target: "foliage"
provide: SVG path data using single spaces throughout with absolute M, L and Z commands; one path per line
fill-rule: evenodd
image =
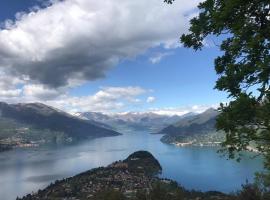
M 240 200 L 262 200 L 263 198 L 262 193 L 258 187 L 254 185 L 250 184 L 246 183 L 248 184 L 242 186 L 242 190 L 239 192 L 238 197 L 237 199 Z
M 107 190 L 109 191 L 105 191 L 99 192 L 95 195 L 93 199 L 106 200 L 124 200 L 126 199 L 124 195 L 121 192 L 113 190 Z
M 172 4 L 174 0 L 164 0 L 164 2 L 169 3 L 167 4 Z
M 181 35 L 181 42 L 187 47 L 200 51 L 209 37 L 219 37 L 221 41 L 220 48 L 222 54 L 215 59 L 215 70 L 219 77 L 216 83 L 215 89 L 227 92 L 232 101 L 227 104 L 221 104 L 220 109 L 221 113 L 217 120 L 217 128 L 226 132 L 226 140 L 223 145 L 224 149 L 229 153 L 230 158 L 234 158 L 240 151 L 245 150 L 251 143 L 255 143 L 258 150 L 266 155 L 270 153 L 270 88 L 269 84 L 270 70 L 270 0 L 206 0 L 198 5 L 200 13 L 197 17 L 191 19 L 189 33 Z M 270 164 L 266 158 L 266 168 Z M 173 1 L 165 1 L 169 4 Z
M 162 168 L 158 160 L 150 153 L 146 151 L 137 151 L 129 156 L 128 158 L 124 160 L 124 163 L 127 163 L 130 171 L 134 173 L 144 173 L 151 176 L 159 174 L 162 170 Z

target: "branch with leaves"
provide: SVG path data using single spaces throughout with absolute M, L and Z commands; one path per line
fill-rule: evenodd
M 210 37 L 216 36 L 221 41 L 220 50 L 223 53 L 214 60 L 215 69 L 219 79 L 216 82 L 215 89 L 227 92 L 232 102 L 225 104 L 221 104 L 219 109 L 221 113 L 218 118 L 216 126 L 218 130 L 223 130 L 226 134 L 226 140 L 223 144 L 224 149 L 228 152 L 230 158 L 234 158 L 236 154 L 240 155 L 241 150 L 246 150 L 249 145 L 255 144 L 257 150 L 265 155 L 265 158 L 270 158 L 270 87 L 269 83 L 270 73 L 270 0 L 206 0 L 198 5 L 199 14 L 190 21 L 189 33 L 181 35 L 181 41 L 185 47 L 192 48 L 196 51 L 201 50 L 204 46 L 205 41 Z M 270 166 L 270 159 L 266 159 L 265 167 Z M 174 0 L 165 0 L 166 3 L 172 4 Z

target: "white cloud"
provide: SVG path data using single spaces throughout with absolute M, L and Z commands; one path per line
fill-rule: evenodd
M 0 90 L 0 101 L 6 101 L 9 103 L 27 103 L 40 102 L 71 113 L 74 112 L 84 112 L 88 111 L 107 112 L 115 112 L 122 111 L 133 106 L 137 106 L 137 105 L 142 103 L 139 97 L 145 94 L 150 92 L 150 90 L 147 90 L 140 87 L 103 87 L 93 95 L 81 96 L 74 96 L 67 93 L 65 89 L 53 89 L 47 88 L 42 85 L 25 85 L 22 89 L 12 90 Z
M 23 83 L 23 81 L 17 78 L 5 73 L 2 71 L 0 71 L 0 100 L 7 100 L 10 98 L 15 98 L 20 97 L 22 90 L 18 88 L 18 85 Z
M 49 88 L 43 85 L 37 84 L 31 84 L 27 85 L 24 85 L 23 89 L 23 93 L 24 97 L 29 99 L 44 100 L 49 100 L 54 99 L 61 96 L 61 95 L 65 94 L 65 88 L 59 88 L 57 89 Z
M 47 104 L 51 105 L 69 112 L 80 111 L 80 112 L 85 111 L 111 112 L 116 112 L 127 107 L 135 105 L 141 102 L 138 97 L 150 91 L 144 89 L 140 87 L 104 87 L 93 95 L 77 97 L 71 96 L 64 96 L 56 100 L 46 101 Z
M 152 103 L 157 99 L 155 97 L 151 96 L 147 98 L 146 102 L 148 103 Z
M 157 64 L 158 63 L 164 58 L 168 56 L 173 55 L 173 53 L 171 52 L 166 52 L 164 53 L 157 53 L 151 57 L 150 56 L 149 61 L 153 64 Z
M 46 104 L 71 113 L 93 111 L 98 112 L 111 113 L 115 113 L 124 112 L 133 108 L 137 111 L 138 105 L 144 104 L 143 103 L 140 98 L 141 97 L 146 94 L 151 94 L 153 91 L 150 89 L 146 89 L 139 87 L 103 87 L 93 95 L 81 96 L 73 96 L 67 93 L 65 89 L 55 89 L 47 88 L 42 85 L 25 85 L 20 89 L 12 89 L 0 90 L 0 101 L 7 101 L 10 103 L 20 103 L 41 102 Z M 144 111 L 139 112 L 152 112 L 157 114 L 166 115 L 183 115 L 190 112 L 200 113 L 211 107 L 216 109 L 220 104 L 215 104 L 211 105 L 196 105 L 180 107 L 154 108 L 150 108 Z M 157 99 L 153 96 L 148 96 L 146 100 L 147 103 L 152 103 Z
M 11 90 L 0 90 L 0 98 L 6 98 L 19 97 L 21 93 L 21 90 L 19 89 L 15 89 Z
M 173 48 L 178 41 L 179 34 L 187 31 L 189 15 L 193 15 L 193 10 L 200 0 L 177 0 L 173 6 L 164 4 L 162 0 L 135 0 L 104 0 L 100 1 L 92 0 L 74 0 L 56 1 L 46 8 L 35 8 L 29 13 L 23 13 L 17 14 L 17 19 L 13 22 L 8 20 L 4 28 L 0 30 L 0 67 L 9 73 L 20 78 L 24 75 L 35 84 L 43 84 L 54 88 L 68 85 L 79 80 L 94 80 L 104 77 L 107 71 L 121 60 L 133 57 L 143 53 L 150 48 L 162 46 L 165 48 Z
M 172 116 L 174 115 L 178 115 L 180 116 L 191 112 L 196 113 L 201 113 L 210 108 L 218 108 L 219 104 L 214 104 L 212 105 L 196 105 L 180 107 L 176 107 L 160 108 L 153 108 L 149 109 L 149 111 L 154 113 L 164 115 L 168 115 Z
M 105 77 L 107 71 L 118 64 L 122 60 L 136 57 L 155 47 L 163 48 L 162 53 L 156 53 L 149 59 L 153 63 L 158 63 L 165 57 L 171 55 L 170 49 L 179 47 L 178 39 L 180 35 L 188 30 L 188 21 L 194 14 L 194 9 L 201 0 L 177 0 L 173 6 L 164 4 L 162 0 L 104 0 L 100 1 L 90 0 L 48 0 L 52 4 L 45 8 L 34 8 L 28 13 L 17 13 L 15 21 L 6 20 L 4 28 L 0 29 L 0 101 L 7 101 L 11 103 L 39 101 L 70 112 L 81 111 L 99 111 L 108 112 L 122 110 L 127 107 L 142 103 L 140 96 L 152 92 L 140 87 L 102 87 L 95 95 L 73 96 L 68 93 L 69 88 L 81 85 L 87 81 L 91 81 Z M 147 103 L 155 101 L 155 97 L 147 97 Z M 162 109 L 155 112 L 161 112 L 174 113 L 170 110 Z M 183 112 L 180 108 L 177 113 Z

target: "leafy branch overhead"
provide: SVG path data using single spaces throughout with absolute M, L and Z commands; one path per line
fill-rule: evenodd
M 219 76 L 215 88 L 222 91 L 226 91 L 233 100 L 227 105 L 221 105 L 221 109 L 222 113 L 218 119 L 217 128 L 224 130 L 227 134 L 226 146 L 230 145 L 230 150 L 240 150 L 244 149 L 253 141 L 257 142 L 259 150 L 269 150 L 270 134 L 270 128 L 269 124 L 270 116 L 270 105 L 268 100 L 270 96 L 269 88 L 270 66 L 270 16 L 270 2 L 267 0 L 242 0 L 237 1 L 233 0 L 208 0 L 198 5 L 200 11 L 199 15 L 191 20 L 190 33 L 181 36 L 181 40 L 185 47 L 190 47 L 196 50 L 201 50 L 203 46 L 203 42 L 207 36 L 223 36 L 219 38 L 226 38 L 221 42 L 220 49 L 224 54 L 215 58 L 215 67 L 216 71 Z
M 171 4 L 175 1 L 173 0 L 165 0 L 163 1 L 169 4 Z
M 181 42 L 187 47 L 197 50 L 201 50 L 209 37 L 218 37 L 221 42 L 220 47 L 222 54 L 216 58 L 214 63 L 216 72 L 218 76 L 215 87 L 218 90 L 227 92 L 232 101 L 227 104 L 221 104 L 220 109 L 221 113 L 217 120 L 217 128 L 226 132 L 226 140 L 223 145 L 225 149 L 229 152 L 230 157 L 234 157 L 235 153 L 248 148 L 248 146 L 253 144 L 261 152 L 266 153 L 270 153 L 270 89 L 269 85 L 270 69 L 270 0 L 207 0 L 199 4 L 199 15 L 190 21 L 189 33 L 181 35 Z M 171 4 L 173 1 L 166 0 L 165 2 Z

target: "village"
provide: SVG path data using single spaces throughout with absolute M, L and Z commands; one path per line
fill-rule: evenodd
M 143 152 L 138 152 L 134 157 L 130 157 L 123 161 L 117 161 L 113 163 L 106 167 L 100 167 L 83 173 L 76 176 L 58 181 L 50 185 L 45 189 L 34 194 L 23 197 L 22 200 L 35 199 L 49 199 L 54 198 L 69 197 L 65 199 L 95 199 L 95 195 L 100 192 L 110 190 L 119 192 L 124 195 L 128 198 L 133 198 L 138 191 L 143 191 L 147 193 L 153 189 L 152 187 L 156 181 L 161 181 L 169 185 L 171 181 L 166 179 L 160 179 L 154 175 L 154 172 L 158 172 L 162 169 L 159 164 L 150 154 Z

